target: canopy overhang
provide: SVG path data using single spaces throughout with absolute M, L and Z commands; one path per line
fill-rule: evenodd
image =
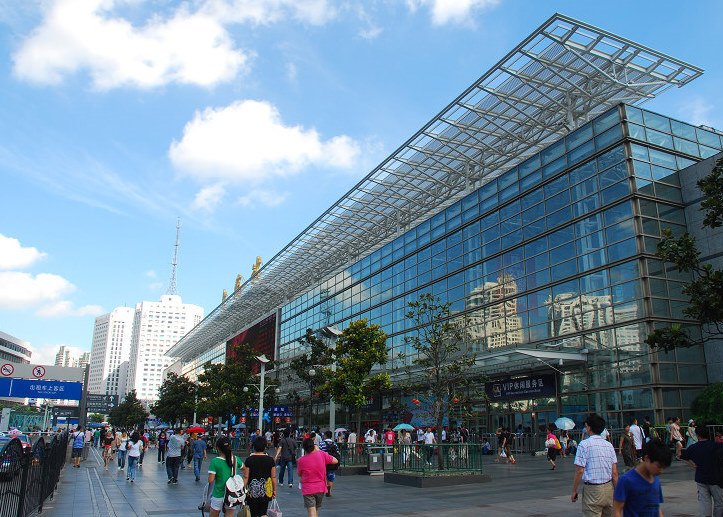
M 605 110 L 620 103 L 639 104 L 674 86 L 681 87 L 701 75 L 702 69 L 580 21 L 558 14 L 552 16 L 312 223 L 166 353 L 186 361 L 227 340 L 302 293 L 468 194 Z

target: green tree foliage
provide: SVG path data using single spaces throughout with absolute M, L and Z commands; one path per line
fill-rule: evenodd
M 203 373 L 198 376 L 198 414 L 206 416 L 223 416 L 230 421 L 231 415 L 239 415 L 248 407 L 254 405 L 258 395 L 251 390 L 244 392 L 243 387 L 255 382 L 252 369 L 257 354 L 249 344 L 243 343 L 236 345 L 234 352 L 235 360 L 230 363 L 205 363 Z
M 290 369 L 305 385 L 310 387 L 310 392 L 308 401 L 306 401 L 309 405 L 313 404 L 314 394 L 317 390 L 325 388 L 323 387 L 328 368 L 333 363 L 333 349 L 329 346 L 325 340 L 317 336 L 312 329 L 307 329 L 305 335 L 297 340 L 306 353 L 298 356 L 291 360 L 289 364 Z M 292 392 L 292 398 L 296 397 L 299 402 L 304 401 L 297 392 Z M 313 376 L 309 373 L 312 369 L 315 373 Z
M 689 305 L 683 311 L 686 317 L 700 322 L 705 332 L 702 339 L 695 339 L 680 325 L 675 325 L 665 328 L 657 329 L 650 334 L 646 341 L 652 347 L 667 351 L 680 347 L 688 347 L 700 344 L 711 338 L 719 338 L 723 336 L 723 271 L 715 269 L 709 264 L 700 264 L 699 259 L 700 252 L 697 248 L 695 239 L 688 234 L 675 238 L 670 229 L 664 229 L 662 239 L 658 245 L 657 256 L 667 262 L 673 263 L 680 272 L 686 272 L 692 274 L 692 279 L 684 288 L 682 292 L 690 298 Z M 705 210 L 704 226 L 714 228 L 723 226 L 723 158 L 718 160 L 711 173 L 697 183 L 703 195 L 701 210 Z
M 691 406 L 691 411 L 696 422 L 701 423 L 720 424 L 723 420 L 723 383 L 715 383 L 708 386 L 703 390 L 693 402 Z
M 378 365 L 383 366 L 387 361 L 386 335 L 379 325 L 369 325 L 366 318 L 350 323 L 337 340 L 333 354 L 336 359 L 336 371 L 325 369 L 326 381 L 322 390 L 329 392 L 334 400 L 356 411 L 358 430 L 361 431 L 361 409 L 366 403 L 370 393 L 378 393 L 391 388 L 391 381 L 388 373 L 382 372 L 370 375 L 373 368 Z
M 152 413 L 162 421 L 173 425 L 182 423 L 184 421 L 191 423 L 196 403 L 196 395 L 197 389 L 196 385 L 184 376 L 180 376 L 174 373 L 169 373 L 159 389 L 158 401 L 150 407 Z
M 468 352 L 463 345 L 463 335 L 464 325 L 462 320 L 453 320 L 450 310 L 450 303 L 442 303 L 440 299 L 429 293 L 422 293 L 418 300 L 409 303 L 409 310 L 406 315 L 413 323 L 414 329 L 411 334 L 405 337 L 405 342 L 413 348 L 416 353 L 412 361 L 413 369 L 410 378 L 420 381 L 412 380 L 410 388 L 427 391 L 436 422 L 437 441 L 440 442 L 444 416 L 448 416 L 451 404 L 461 391 L 480 379 L 470 374 L 470 370 L 475 363 L 476 357 Z
M 92 413 L 88 415 L 88 422 L 91 423 L 102 423 L 104 420 L 104 415 L 96 413 Z
M 142 404 L 138 399 L 134 389 L 126 395 L 124 400 L 115 408 L 111 410 L 109 417 L 109 422 L 112 426 L 129 429 L 138 428 L 143 428 L 149 415 Z

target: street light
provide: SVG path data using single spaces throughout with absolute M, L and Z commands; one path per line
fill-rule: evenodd
M 249 390 L 248 385 L 253 387 L 259 392 L 259 406 L 258 425 L 258 429 L 263 430 L 262 422 L 263 420 L 264 402 L 263 398 L 267 389 L 275 388 L 275 393 L 279 393 L 280 389 L 273 386 L 265 387 L 265 373 L 266 365 L 270 360 L 264 354 L 255 358 L 261 363 L 260 380 L 260 384 L 251 384 L 244 386 L 243 391 L 248 392 Z
M 343 332 L 333 325 L 320 328 L 320 333 L 330 341 L 337 340 L 343 335 Z M 330 396 L 329 403 L 329 429 L 333 431 L 336 427 L 336 423 L 335 419 L 336 415 L 336 408 L 334 399 Z M 336 358 L 334 358 L 331 367 L 332 372 L 336 372 Z
M 311 432 L 311 425 L 313 410 L 313 379 L 316 374 L 316 370 L 312 367 L 308 372 L 310 377 L 309 382 L 310 387 L 309 400 L 309 420 L 308 424 L 309 432 Z

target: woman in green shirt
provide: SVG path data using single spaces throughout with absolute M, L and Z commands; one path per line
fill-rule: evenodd
M 210 517 L 219 517 L 223 509 L 225 517 L 233 517 L 236 508 L 225 508 L 223 504 L 225 493 L 225 487 L 227 479 L 232 476 L 233 466 L 233 461 L 237 462 L 235 466 L 236 473 L 242 473 L 243 464 L 239 458 L 233 455 L 228 438 L 223 436 L 217 440 L 215 445 L 219 455 L 210 462 L 209 469 L 208 483 L 214 485 L 210 505 L 211 506 L 210 513 Z

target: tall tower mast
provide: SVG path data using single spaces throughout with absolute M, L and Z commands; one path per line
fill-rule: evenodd
M 171 273 L 168 289 L 166 294 L 171 295 L 177 295 L 176 274 L 178 262 L 178 254 L 180 234 L 180 218 L 178 218 L 176 228 L 176 240 L 175 242 Z

